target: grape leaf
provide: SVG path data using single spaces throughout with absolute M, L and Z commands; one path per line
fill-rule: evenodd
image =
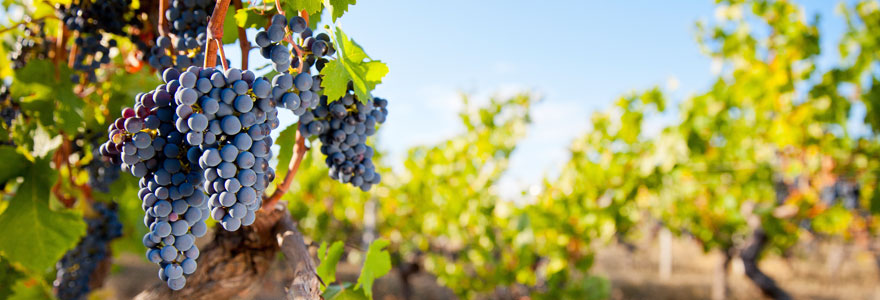
M 7 299 L 14 293 L 13 288 L 14 284 L 21 278 L 25 275 L 19 271 L 12 266 L 9 261 L 0 257 L 0 299 Z
M 373 242 L 368 249 L 362 270 L 355 288 L 362 288 L 367 297 L 372 299 L 372 286 L 375 280 L 387 274 L 391 269 L 391 265 L 390 254 L 384 248 L 388 246 L 390 242 L 383 239 L 378 239 Z
M 293 16 L 294 13 L 305 9 L 307 13 L 311 15 L 322 10 L 323 6 L 322 0 L 292 0 L 282 2 L 282 8 L 285 13 L 290 16 Z
M 26 278 L 17 281 L 12 288 L 12 296 L 7 299 L 10 300 L 37 300 L 42 299 L 49 300 L 53 299 L 51 291 L 46 283 L 42 279 L 32 278 Z
M 317 268 L 317 275 L 326 283 L 332 283 L 336 281 L 336 267 L 343 253 L 344 245 L 341 241 L 336 241 L 327 250 L 327 243 L 323 242 L 317 253 L 320 260 L 320 264 Z
M 14 80 L 15 84 L 11 86 L 11 94 L 16 98 L 21 98 L 21 109 L 25 114 L 36 117 L 40 124 L 50 129 L 55 129 L 70 133 L 76 133 L 83 123 L 83 107 L 86 103 L 73 92 L 73 85 L 70 80 L 72 70 L 63 65 L 57 67 L 48 60 L 32 60 L 27 63 L 25 67 L 15 71 Z
M 0 147 L 0 161 L 4 162 L 3 168 L 0 168 L 0 183 L 4 183 L 11 179 L 12 179 L 21 175 L 27 166 L 28 161 L 26 156 L 16 151 L 15 147 L 4 145 Z
M 348 5 L 356 5 L 356 0 L 329 0 L 330 4 L 332 8 L 332 22 L 336 22 L 337 19 L 341 17 L 344 13 L 348 11 Z
M 317 27 L 318 23 L 320 23 L 322 15 L 323 15 L 323 10 L 322 10 L 309 15 L 309 22 L 308 26 L 314 31 Z
M 235 13 L 233 17 L 235 21 L 234 23 L 239 27 L 246 28 L 261 28 L 268 23 L 267 18 L 263 15 L 260 14 L 260 11 L 253 7 L 240 9 L 235 11 Z
M 296 125 L 287 127 L 279 133 L 278 137 L 275 142 L 280 148 L 277 158 L 278 161 L 275 179 L 276 186 L 282 182 L 288 170 L 287 166 L 292 158 L 293 154 L 293 148 L 296 143 L 296 133 L 298 126 Z
M 367 299 L 363 292 L 356 292 L 348 287 L 352 285 L 349 283 L 344 283 L 342 284 L 336 284 L 328 286 L 324 293 L 322 297 L 327 300 L 360 300 Z
M 48 159 L 38 159 L 28 166 L 23 180 L 4 213 L 0 215 L 0 228 L 16 228 L 0 235 L 0 252 L 11 261 L 19 263 L 25 268 L 40 273 L 53 266 L 63 255 L 68 249 L 72 248 L 85 233 L 86 225 L 79 214 L 69 211 L 52 211 L 49 207 L 49 188 L 54 182 L 56 175 L 50 166 Z
M 324 76 L 323 87 L 330 102 L 334 101 L 345 95 L 349 80 L 353 83 L 355 93 L 360 101 L 365 102 L 371 98 L 370 93 L 389 71 L 387 65 L 377 60 L 370 59 L 359 44 L 350 39 L 340 28 L 336 26 L 335 35 L 335 42 L 338 58 L 327 63 L 320 73 Z

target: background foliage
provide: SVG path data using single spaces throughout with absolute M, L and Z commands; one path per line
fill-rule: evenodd
M 608 109 L 590 115 L 591 129 L 570 143 L 570 158 L 560 173 L 545 179 L 540 191 L 520 203 L 499 197 L 498 185 L 520 140 L 526 137 L 536 96 L 528 93 L 494 98 L 479 106 L 463 95 L 464 108 L 459 115 L 463 131 L 439 143 L 410 148 L 400 169 L 392 167 L 380 150 L 375 159 L 386 180 L 368 194 L 331 181 L 317 146 L 306 155 L 290 193 L 283 196 L 304 234 L 314 240 L 328 299 L 371 297 L 372 281 L 393 269 L 415 264 L 436 275 L 440 283 L 466 299 L 501 288 L 523 287 L 535 298 L 601 299 L 609 297 L 610 282 L 591 273 L 595 247 L 639 235 L 643 225 L 656 223 L 680 235 L 691 237 L 707 251 L 734 253 L 746 247 L 757 230 L 767 233 L 770 252 L 785 253 L 805 234 L 839 238 L 869 247 L 877 232 L 876 214 L 880 213 L 880 166 L 877 133 L 880 128 L 880 83 L 876 69 L 880 51 L 880 4 L 867 0 L 839 7 L 847 21 L 847 32 L 839 43 L 840 56 L 830 68 L 818 69 L 819 41 L 818 16 L 807 16 L 795 2 L 769 0 L 717 2 L 721 20 L 695 24 L 699 49 L 723 65 L 710 87 L 685 99 L 671 99 L 659 88 L 633 92 L 609 102 Z M 15 228 L 0 235 L 0 297 L 49 298 L 54 263 L 86 232 L 82 216 L 90 213 L 87 205 L 66 205 L 70 198 L 118 202 L 127 237 L 114 244 L 115 253 L 141 252 L 142 217 L 132 176 L 124 175 L 105 191 L 89 189 L 88 165 L 94 161 L 92 141 L 102 141 L 107 122 L 138 93 L 159 83 L 150 70 L 126 68 L 122 53 L 87 92 L 67 81 L 72 70 L 45 58 L 28 61 L 22 69 L 0 64 L 0 72 L 20 113 L 10 122 L 0 122 L 5 141 L 0 146 L 0 180 L 4 185 L 0 207 L 0 228 Z M 338 27 L 333 28 L 342 59 L 329 64 L 323 75 L 355 80 L 355 91 L 366 96 L 389 70 L 381 61 L 373 60 Z M 313 22 L 335 21 L 354 6 L 346 1 L 283 1 L 285 11 L 307 10 Z M 261 27 L 275 3 L 265 2 L 230 11 L 228 26 Z M 336 264 L 346 259 L 365 265 L 357 283 L 335 283 Z M 296 126 L 279 132 L 277 166 L 286 166 L 291 159 Z M 51 18 L 53 1 L 35 2 L 27 12 L 31 19 L 44 18 L 46 28 L 56 28 L 59 20 Z M 1 35 L 0 57 L 11 53 L 22 31 L 16 27 Z M 669 115 L 678 116 L 660 128 L 648 128 L 649 120 Z M 853 106 L 865 106 L 865 120 L 854 120 Z M 121 53 L 135 52 L 134 46 L 120 39 Z M 857 186 L 858 193 L 841 193 L 840 185 Z M 28 5 L 20 0 L 8 0 L 3 7 Z M 345 86 L 326 87 L 331 94 L 344 90 Z M 236 43 L 234 34 L 225 36 L 224 43 Z M 287 170 L 278 168 L 278 182 Z

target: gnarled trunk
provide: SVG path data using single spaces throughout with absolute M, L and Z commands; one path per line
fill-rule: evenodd
M 288 299 L 320 299 L 320 293 L 314 264 L 303 241 L 302 236 L 296 228 L 285 206 L 281 204 L 268 211 L 264 209 L 257 212 L 257 220 L 253 225 L 242 228 L 235 232 L 229 232 L 218 227 L 215 231 L 213 240 L 206 246 L 197 260 L 198 266 L 197 271 L 188 277 L 186 287 L 178 291 L 171 290 L 163 283 L 159 283 L 145 290 L 134 298 L 140 300 L 163 299 L 228 299 L 238 295 L 247 294 L 257 281 L 262 279 L 280 250 L 286 255 L 291 271 L 295 274 L 295 278 L 288 290 Z
M 756 228 L 753 233 L 751 240 L 746 248 L 741 252 L 740 256 L 743 262 L 746 274 L 753 283 L 761 290 L 764 295 L 777 300 L 785 300 L 792 299 L 790 295 L 777 285 L 775 281 L 759 269 L 757 261 L 760 254 L 766 245 L 768 238 L 765 232 L 760 228 Z

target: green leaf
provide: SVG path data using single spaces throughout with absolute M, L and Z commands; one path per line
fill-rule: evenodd
M 335 42 L 338 58 L 327 63 L 321 73 L 324 77 L 323 82 L 324 93 L 328 98 L 330 102 L 334 101 L 344 96 L 347 90 L 347 85 L 349 81 L 353 82 L 355 94 L 361 102 L 366 102 L 371 98 L 370 93 L 388 72 L 388 67 L 380 61 L 370 59 L 361 47 L 347 36 L 339 27 L 336 27 L 335 34 Z
M 292 158 L 293 152 L 293 148 L 296 143 L 296 132 L 298 129 L 298 125 L 294 124 L 285 128 L 285 129 L 280 132 L 278 137 L 275 141 L 275 145 L 279 145 L 280 149 L 277 156 L 278 162 L 276 169 L 275 183 L 279 185 L 286 175 L 288 169 L 287 166 Z
M 337 241 L 332 244 L 328 251 L 326 242 L 323 242 L 317 253 L 320 260 L 320 264 L 317 268 L 317 274 L 325 283 L 329 284 L 336 281 L 336 267 L 343 253 L 344 245 L 342 241 Z
M 4 162 L 4 167 L 0 169 L 0 183 L 4 183 L 23 174 L 29 162 L 26 156 L 19 152 L 13 146 L 4 145 L 0 147 L 0 161 Z
M 265 15 L 261 15 L 259 10 L 253 7 L 236 10 L 233 17 L 235 21 L 234 23 L 239 27 L 246 28 L 261 28 L 268 23 L 267 17 Z
M 12 97 L 21 98 L 21 109 L 25 114 L 36 117 L 41 125 L 69 133 L 76 133 L 83 124 L 83 107 L 86 103 L 73 92 L 73 85 L 70 80 L 72 70 L 63 65 L 57 67 L 48 60 L 31 60 L 25 67 L 15 71 L 14 80 L 15 84 L 11 86 Z
M 332 16 L 332 22 L 336 22 L 337 19 L 341 17 L 344 13 L 348 11 L 348 6 L 356 4 L 356 0 L 329 0 L 331 6 Z
M 32 278 L 24 278 L 16 282 L 12 288 L 12 296 L 7 299 L 10 300 L 35 300 L 44 299 L 49 300 L 53 299 L 50 288 L 48 286 L 42 279 Z
M 14 284 L 25 275 L 19 271 L 12 266 L 9 261 L 0 257 L 0 299 L 7 299 L 14 293 L 13 288 Z
M 317 29 L 318 22 L 319 24 L 322 18 L 323 12 L 324 11 L 319 11 L 312 14 L 309 14 L 309 22 L 308 26 L 313 30 Z
M 50 187 L 54 182 L 56 174 L 50 167 L 48 159 L 40 159 L 28 167 L 23 182 L 18 188 L 4 213 L 0 215 L 0 228 L 15 228 L 0 235 L 0 253 L 13 262 L 21 264 L 24 268 L 40 273 L 52 267 L 63 255 L 66 251 L 74 246 L 85 233 L 86 225 L 79 214 L 69 211 L 52 211 L 49 207 Z
M 350 290 L 351 283 L 345 283 L 337 285 L 329 285 L 322 296 L 325 300 L 363 300 L 368 298 L 361 292 L 357 292 L 351 289 Z
M 294 13 L 299 11 L 304 10 L 310 15 L 321 11 L 323 7 L 322 0 L 290 0 L 282 2 L 282 8 L 285 13 L 289 16 L 293 16 Z
M 362 270 L 355 288 L 362 288 L 367 297 L 372 299 L 372 288 L 374 281 L 388 273 L 391 269 L 391 263 L 390 254 L 384 248 L 388 246 L 390 242 L 383 239 L 378 239 L 373 242 L 368 249 Z
M 224 23 L 222 43 L 225 44 L 230 44 L 235 42 L 238 38 L 238 23 L 236 19 L 236 22 L 226 22 Z M 237 10 L 231 7 L 227 11 L 226 20 L 231 20 L 235 19 L 237 14 Z

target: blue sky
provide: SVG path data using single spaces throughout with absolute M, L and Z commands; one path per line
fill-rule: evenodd
M 543 99 L 533 107 L 533 125 L 513 156 L 509 172 L 501 183 L 501 194 L 511 198 L 540 181 L 546 175 L 554 176 L 568 158 L 567 148 L 571 140 L 587 131 L 589 116 L 595 110 L 607 108 L 621 94 L 658 85 L 665 88 L 675 103 L 689 95 L 706 89 L 712 76 L 711 60 L 699 53 L 693 37 L 695 20 L 712 21 L 715 13 L 714 1 L 545 1 L 452 1 L 360 0 L 340 20 L 343 29 L 364 48 L 371 57 L 386 62 L 391 70 L 373 94 L 389 99 L 389 117 L 379 135 L 379 148 L 389 152 L 388 163 L 399 168 L 407 149 L 415 145 L 435 143 L 462 131 L 456 115 L 461 106 L 459 93 L 469 93 L 478 104 L 492 95 L 508 95 L 521 91 L 532 91 Z M 835 44 L 844 28 L 842 17 L 834 12 L 837 1 L 798 1 L 806 8 L 808 17 L 821 12 L 822 45 L 824 53 L 819 66 L 828 65 L 837 56 Z M 234 67 L 239 59 L 238 45 L 225 47 Z M 253 50 L 250 65 L 257 66 L 266 62 Z M 292 114 L 283 113 L 282 126 L 296 122 Z M 658 120 L 657 125 L 674 120 L 675 114 L 669 114 L 666 120 Z M 250 30 L 251 41 L 256 31 Z
M 380 134 L 380 146 L 389 151 L 392 165 L 399 166 L 409 146 L 439 141 L 461 131 L 456 114 L 461 107 L 457 93 L 464 92 L 483 99 L 495 93 L 510 94 L 519 91 L 534 91 L 544 99 L 533 108 L 534 122 L 527 136 L 513 156 L 509 172 L 501 183 L 501 194 L 512 198 L 541 180 L 545 174 L 555 175 L 568 158 L 567 148 L 571 140 L 587 131 L 589 116 L 594 110 L 607 108 L 621 94 L 658 85 L 669 90 L 677 86 L 671 94 L 675 102 L 689 95 L 706 89 L 712 76 L 710 70 L 711 60 L 700 53 L 694 41 L 694 22 L 700 20 L 712 21 L 716 9 L 711 1 L 546 1 L 419 1 L 385 0 L 381 1 L 358 1 L 341 20 L 343 29 L 366 49 L 371 58 L 385 60 L 391 71 L 373 94 L 389 98 L 390 110 L 388 121 Z M 831 62 L 836 55 L 836 42 L 844 28 L 842 17 L 834 12 L 837 1 L 799 1 L 805 6 L 808 16 L 820 11 L 823 50 L 828 52 L 824 62 Z

